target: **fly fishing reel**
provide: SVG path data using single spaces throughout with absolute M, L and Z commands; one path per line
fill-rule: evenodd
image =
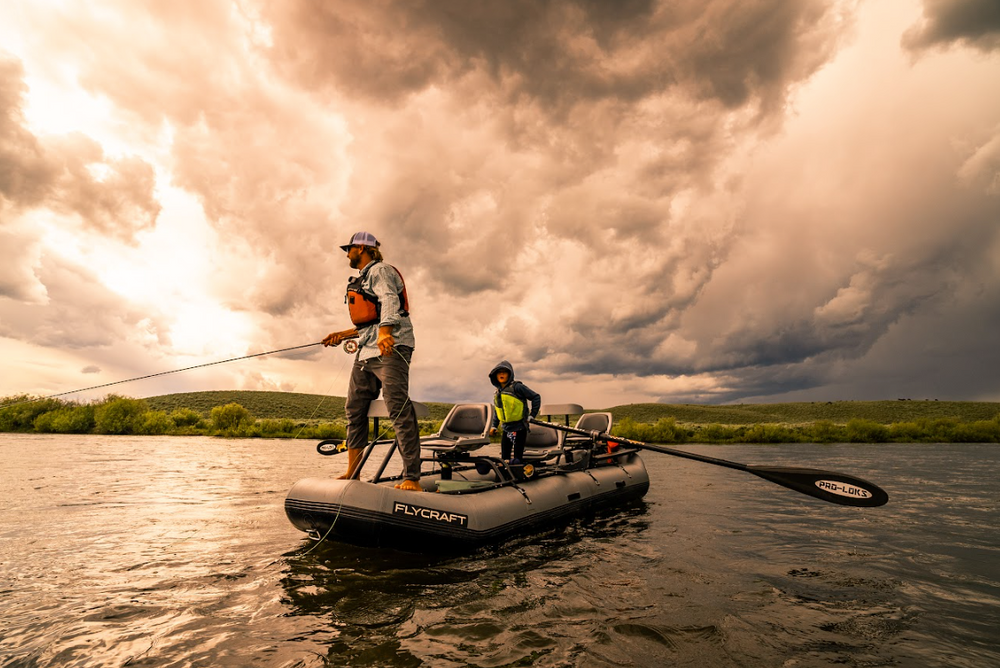
M 317 450 L 319 454 L 326 456 L 336 455 L 347 450 L 348 449 L 346 443 L 343 439 L 326 439 L 317 444 Z
M 358 343 L 355 339 L 351 339 L 344 342 L 343 347 L 345 353 L 352 354 L 356 353 L 359 347 Z

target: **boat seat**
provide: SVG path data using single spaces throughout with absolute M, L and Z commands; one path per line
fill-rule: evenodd
M 568 420 L 569 416 L 583 414 L 584 410 L 582 406 L 578 404 L 543 404 L 538 411 L 539 415 L 547 416 L 550 422 L 552 417 L 557 416 L 564 416 L 567 420 L 566 424 L 568 425 Z
M 610 431 L 613 420 L 613 415 L 609 412 L 598 412 L 594 413 L 588 413 L 581 416 L 576 423 L 575 428 L 590 431 L 597 431 L 607 433 Z
M 524 460 L 535 463 L 548 462 L 553 459 L 558 460 L 564 453 L 568 441 L 566 432 L 538 424 L 531 424 L 525 445 Z M 553 421 L 554 416 L 563 416 L 568 426 L 569 415 L 578 415 L 583 413 L 583 408 L 578 404 L 543 404 L 538 411 L 539 415 L 546 416 L 548 421 Z
M 445 418 L 438 432 L 421 438 L 421 447 L 437 454 L 453 452 L 467 452 L 476 450 L 490 443 L 489 432 L 493 415 L 493 410 L 491 404 L 456 404 Z
M 525 441 L 524 456 L 525 460 L 536 462 L 549 459 L 562 453 L 563 451 L 565 433 L 544 425 L 532 424 Z
M 589 431 L 595 431 L 605 433 L 610 433 L 613 421 L 613 415 L 609 412 L 598 412 L 594 413 L 588 413 L 580 416 L 574 428 Z M 567 438 L 567 447 L 580 446 L 591 441 L 590 437 L 576 435 L 572 435 Z

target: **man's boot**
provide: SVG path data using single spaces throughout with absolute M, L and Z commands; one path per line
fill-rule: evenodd
M 356 449 L 348 449 L 348 469 L 346 473 L 339 477 L 339 479 L 349 479 L 353 478 L 362 458 L 363 448 L 358 448 Z

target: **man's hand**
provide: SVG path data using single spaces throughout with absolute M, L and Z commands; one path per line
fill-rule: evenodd
M 380 327 L 377 341 L 377 345 L 382 356 L 387 356 L 391 355 L 395 343 L 394 338 L 391 333 L 391 327 Z
M 334 332 L 328 335 L 322 340 L 322 344 L 326 347 L 339 345 L 343 341 L 347 339 L 357 337 L 357 329 L 351 329 L 338 332 Z

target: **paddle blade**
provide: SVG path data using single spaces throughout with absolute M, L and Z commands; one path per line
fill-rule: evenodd
M 835 504 L 859 507 L 876 507 L 884 505 L 888 502 L 888 494 L 878 486 L 860 478 L 839 473 L 815 469 L 784 467 L 769 467 L 748 465 L 746 471 L 774 483 L 813 497 Z

